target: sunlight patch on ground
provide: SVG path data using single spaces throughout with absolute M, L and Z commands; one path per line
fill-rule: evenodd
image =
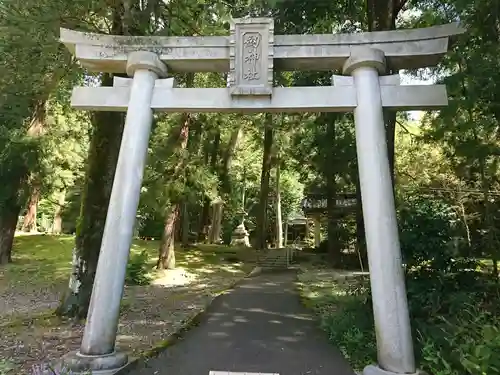
M 351 297 L 345 286 L 350 284 L 357 285 L 365 279 L 369 274 L 365 272 L 355 272 L 331 269 L 329 270 L 321 270 L 307 267 L 302 269 L 298 276 L 297 286 L 304 305 L 314 310 L 320 315 L 326 312 L 338 311 L 338 301 L 346 297 Z
M 219 268 L 227 272 L 234 273 L 240 273 L 241 271 L 239 268 L 235 268 L 235 266 L 239 267 L 243 266 L 243 263 L 236 263 L 233 265 L 223 265 Z
M 131 324 L 147 326 L 154 327 L 161 327 L 165 326 L 171 323 L 164 321 L 154 321 L 143 319 L 139 319 L 135 320 L 131 320 L 127 323 Z M 135 336 L 129 336 L 121 335 L 120 338 L 133 337 Z
M 54 359 L 69 351 L 79 349 L 84 323 L 61 320 L 53 316 L 53 312 L 59 301 L 61 293 L 66 290 L 71 267 L 72 251 L 75 244 L 74 236 L 63 235 L 57 236 L 40 234 L 16 236 L 13 250 L 14 262 L 0 269 L 0 326 L 3 336 L 0 342 L 0 358 L 11 358 L 17 369 L 29 369 L 32 364 L 49 358 Z M 127 351 L 137 353 L 147 350 L 166 339 L 203 309 L 215 297 L 232 286 L 255 266 L 256 253 L 251 250 L 242 251 L 226 246 L 207 245 L 201 248 L 196 245 L 188 249 L 176 248 L 176 270 L 155 271 L 159 242 L 135 239 L 131 247 L 132 256 L 145 251 L 148 256 L 147 266 L 154 278 L 151 286 L 126 285 L 120 311 L 120 321 L 117 346 Z M 16 315 L 7 314 L 16 310 Z
M 200 273 L 205 274 L 212 274 L 216 272 L 217 272 L 217 270 L 213 268 L 207 267 L 208 268 L 204 268 L 197 271 Z
M 312 318 L 308 315 L 291 314 L 287 314 L 277 313 L 272 311 L 268 311 L 260 308 L 249 308 L 245 309 L 239 308 L 233 308 L 234 311 L 250 312 L 255 313 L 260 313 L 264 314 L 277 316 L 281 317 L 294 319 L 301 320 L 312 320 Z
M 44 233 L 38 232 L 29 232 L 17 231 L 16 229 L 15 233 L 15 237 L 30 236 L 36 235 L 40 235 Z
M 158 271 L 156 278 L 152 281 L 152 285 L 167 287 L 188 285 L 196 280 L 198 276 L 195 274 L 179 266 L 178 268 L 170 270 L 166 270 Z
M 147 340 L 147 337 L 143 337 L 135 335 L 117 335 L 117 340 L 121 341 L 122 343 L 133 342 L 137 340 Z

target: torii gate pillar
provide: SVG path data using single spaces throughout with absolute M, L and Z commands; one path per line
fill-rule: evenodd
M 124 353 L 115 351 L 115 346 L 120 306 L 123 292 L 126 270 L 136 217 L 153 116 L 151 102 L 156 80 L 167 75 L 167 69 L 155 53 L 144 51 L 130 52 L 127 64 L 127 74 L 133 77 L 131 86 L 129 103 L 105 226 L 88 315 L 80 350 L 75 353 L 71 353 L 63 359 L 63 365 L 70 368 L 73 372 L 113 373 L 128 363 L 128 356 Z
M 344 63 L 343 72 L 353 76 L 356 89 L 357 105 L 354 111 L 356 134 L 356 144 L 363 212 L 367 245 L 373 308 L 376 331 L 379 367 L 369 366 L 364 370 L 363 375 L 388 374 L 414 374 L 416 370 L 405 284 L 402 263 L 394 199 L 387 151 L 379 75 L 386 72 L 385 56 L 382 51 L 366 47 L 360 47 L 352 50 L 350 58 Z

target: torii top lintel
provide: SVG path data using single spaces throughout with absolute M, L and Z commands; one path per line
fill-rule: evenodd
M 449 49 L 451 38 L 464 32 L 463 28 L 454 23 L 425 28 L 348 34 L 286 35 L 274 35 L 274 21 L 269 18 L 246 18 L 232 20 L 229 36 L 164 37 L 158 36 L 137 37 L 131 36 L 116 36 L 81 32 L 60 28 L 60 39 L 85 68 L 94 71 L 120 73 L 125 73 L 128 53 L 141 50 L 156 52 L 171 72 L 231 72 L 236 64 L 245 63 L 237 60 L 242 56 L 239 49 L 258 46 L 255 50 L 265 63 L 264 67 L 271 73 L 276 70 L 326 71 L 340 69 L 350 54 L 351 49 L 357 46 L 370 46 L 384 52 L 388 65 L 394 69 L 408 69 L 435 66 Z

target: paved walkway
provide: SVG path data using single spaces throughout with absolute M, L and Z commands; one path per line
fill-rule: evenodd
M 142 375 L 209 375 L 210 370 L 219 371 L 275 373 L 281 375 L 355 375 L 349 365 L 337 349 L 332 346 L 327 340 L 326 334 L 319 329 L 313 315 L 301 305 L 294 286 L 295 272 L 265 274 L 246 280 L 231 292 L 216 299 L 207 311 L 201 324 L 187 332 L 183 339 L 146 363 L 141 363 L 131 372 Z

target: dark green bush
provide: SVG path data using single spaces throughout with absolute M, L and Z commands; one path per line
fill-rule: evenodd
M 415 196 L 406 199 L 399 212 L 402 251 L 406 266 L 406 280 L 417 362 L 422 369 L 433 375 L 500 375 L 500 287 L 489 274 L 479 271 L 475 259 L 466 258 L 450 245 L 457 231 L 455 213 L 445 201 Z M 367 281 L 360 283 L 335 285 L 343 291 L 336 293 L 333 302 L 326 299 L 320 303 L 328 308 L 319 309 L 323 328 L 327 331 L 331 340 L 343 353 L 357 370 L 376 360 L 376 344 L 369 286 Z
M 126 284 L 131 285 L 146 285 L 150 284 L 151 280 L 151 276 L 149 275 L 150 267 L 148 263 L 149 258 L 146 251 L 142 251 L 140 254 L 132 254 L 127 265 L 126 274 Z
M 453 209 L 446 201 L 434 199 L 419 195 L 405 197 L 404 203 L 399 206 L 398 218 L 400 230 L 400 239 L 403 259 L 408 268 L 412 267 L 438 269 L 441 271 L 448 271 L 454 256 L 451 245 L 454 236 L 456 232 L 455 227 L 455 223 L 457 219 Z
M 475 279 L 476 293 L 462 292 L 456 286 L 458 281 L 449 280 L 443 283 L 454 284 L 456 290 L 447 292 L 446 287 L 432 291 L 427 295 L 424 291 L 430 284 L 429 279 L 424 277 L 419 279 L 415 278 L 409 284 L 409 298 L 417 362 L 422 369 L 433 375 L 500 375 L 500 322 L 495 312 L 493 299 L 498 290 L 487 278 Z M 361 370 L 364 366 L 377 360 L 375 332 L 373 321 L 373 316 L 368 283 L 361 283 L 336 285 L 341 291 L 333 297 L 323 299 L 317 309 L 320 316 L 322 328 L 326 331 L 330 339 L 341 351 L 356 370 Z M 473 289 L 471 285 L 465 289 Z
M 454 236 L 458 234 L 457 219 L 453 209 L 446 201 L 414 195 L 406 198 L 399 211 L 402 253 L 407 267 L 407 286 L 409 305 L 416 344 L 416 353 L 421 355 L 419 361 L 423 369 L 434 375 L 471 375 L 500 374 L 500 339 L 497 339 L 500 328 L 500 324 L 496 320 L 499 314 L 497 303 L 500 292 L 498 284 L 492 281 L 489 275 L 479 271 L 477 260 L 465 257 L 452 245 Z
M 163 233 L 164 227 L 164 219 L 161 215 L 153 213 L 146 213 L 139 217 L 138 224 L 139 222 L 138 229 L 138 236 L 141 238 L 147 238 L 160 239 Z
M 438 317 L 439 323 L 431 325 L 421 322 L 417 323 L 419 330 L 418 342 L 423 369 L 434 375 L 462 375 L 466 374 L 475 375 L 495 375 L 500 374 L 500 325 L 498 321 L 492 314 L 472 305 L 462 305 L 462 310 L 460 314 L 447 317 L 442 316 Z

